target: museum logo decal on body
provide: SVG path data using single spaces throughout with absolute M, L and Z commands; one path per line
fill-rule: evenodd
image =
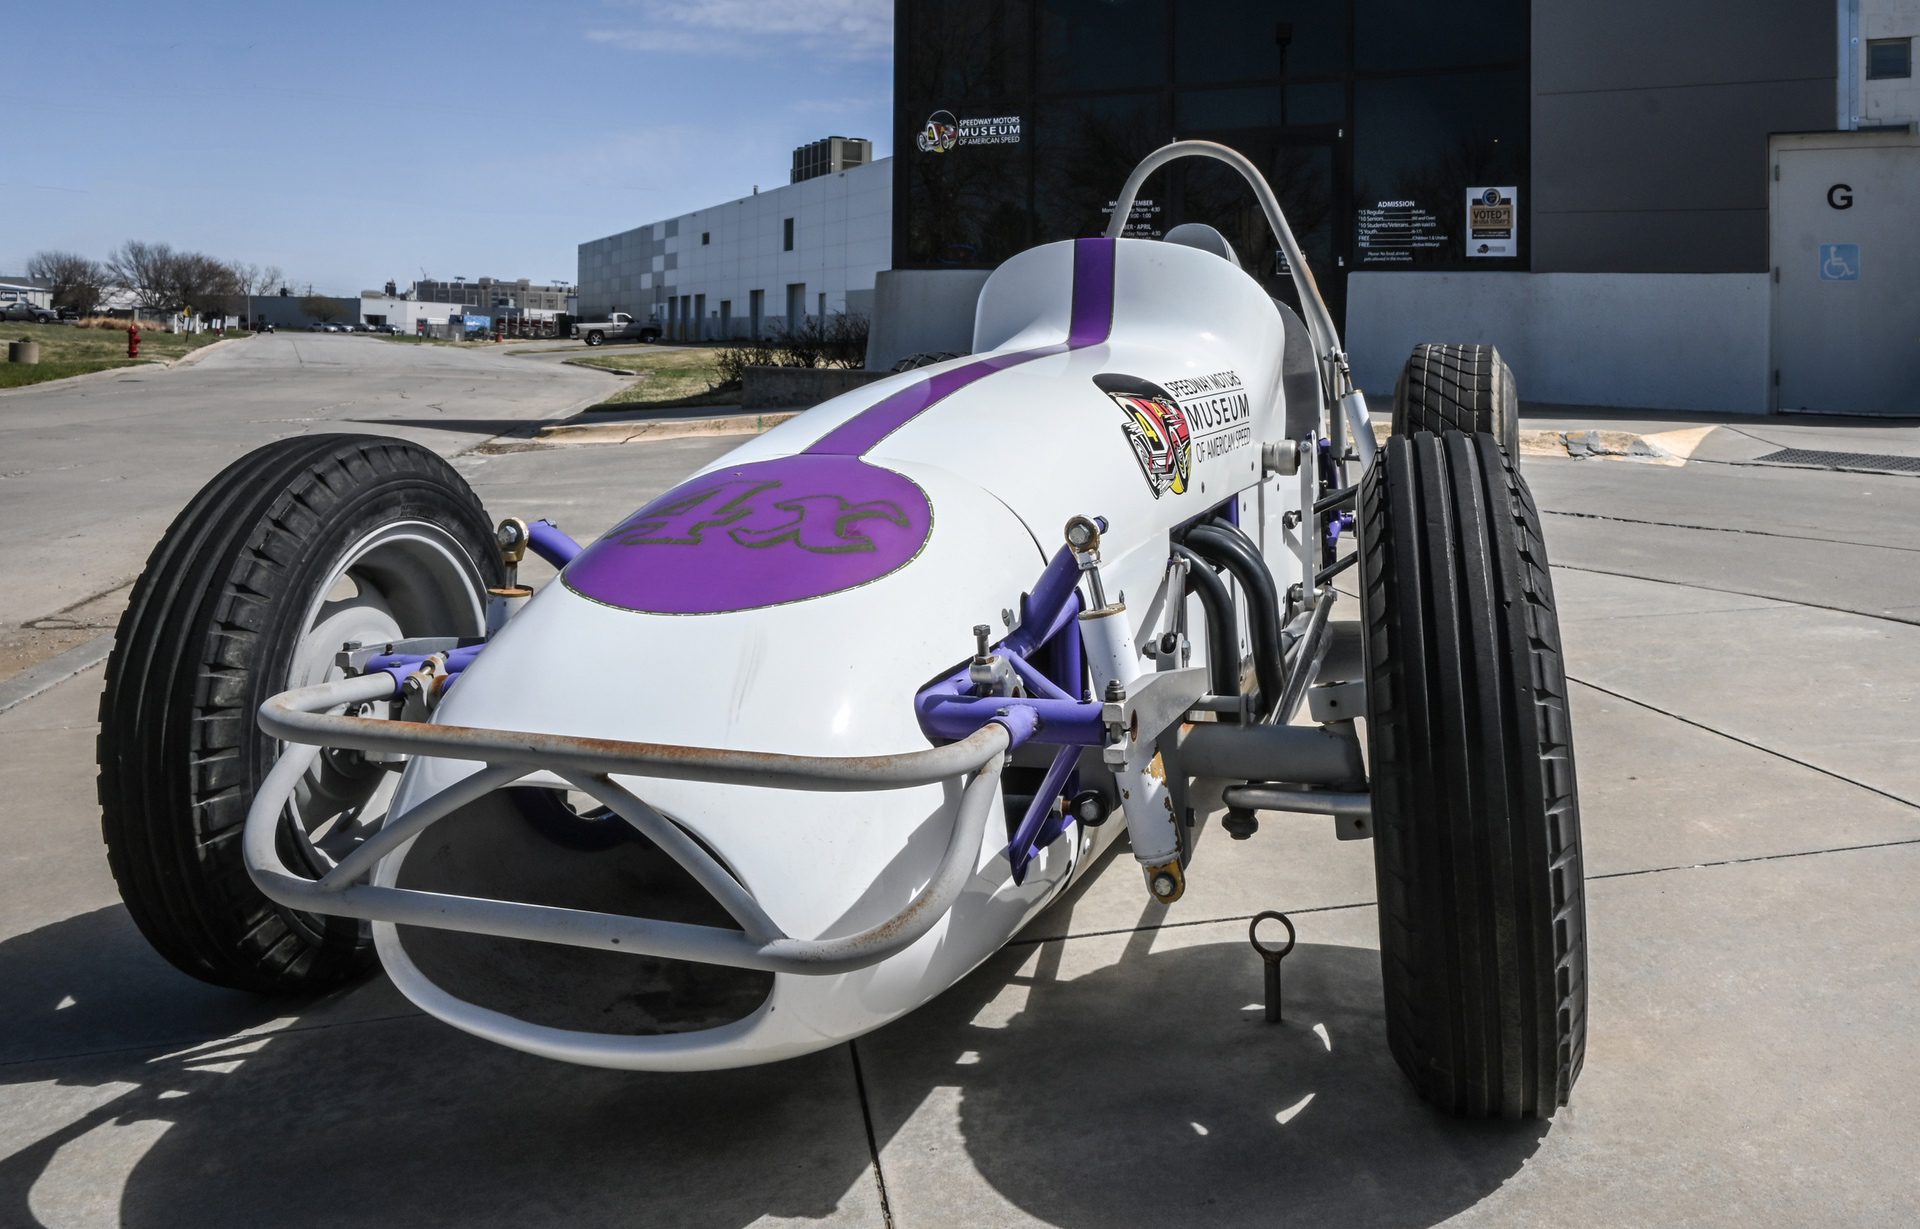
M 1095 383 L 1125 415 L 1120 426 L 1154 497 L 1183 494 L 1190 488 L 1194 465 L 1221 458 L 1252 443 L 1251 404 L 1240 376 L 1231 369 L 1159 384 L 1137 377 L 1114 373 L 1095 375 Z

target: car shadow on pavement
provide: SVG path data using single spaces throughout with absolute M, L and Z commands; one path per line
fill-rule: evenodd
M 858 1096 L 846 1047 L 766 1068 L 673 1075 L 605 1071 L 551 1062 L 477 1041 L 411 1009 L 383 978 L 308 1004 L 271 1003 L 201 985 L 150 956 L 122 908 L 113 905 L 0 943 L 0 1012 L 7 1049 L 0 1080 L 14 1123 L 0 1138 L 16 1149 L 0 1159 L 0 1226 L 67 1223 L 75 1206 L 112 1210 L 125 1226 L 667 1224 L 734 1228 L 768 1217 L 822 1218 L 876 1199 Z M 22 1130 L 27 1113 L 46 1125 Z
M 0 1225 L 58 1223 L 62 1193 L 118 1209 L 125 1226 L 350 1223 L 742 1226 L 763 1218 L 858 1214 L 874 1187 L 848 1047 L 761 1068 L 677 1075 L 612 1072 L 557 1064 L 479 1042 L 411 1010 L 384 979 L 306 1004 L 271 1003 L 201 985 L 158 962 L 117 905 L 0 942 L 0 1086 L 48 1126 L 0 1162 Z M 1305 942 L 1286 960 L 1286 1023 L 1260 1020 L 1258 963 L 1243 942 L 1187 942 L 1155 952 L 1153 931 L 1114 938 L 1090 968 L 1082 939 L 1010 947 L 932 1004 L 857 1043 L 878 1143 L 904 1224 L 916 1181 L 961 1193 L 983 1181 L 1026 1214 L 1053 1225 L 1303 1223 L 1426 1226 L 1469 1207 L 1518 1170 L 1546 1132 L 1542 1124 L 1461 1124 L 1421 1105 L 1386 1053 L 1376 952 Z M 957 1095 L 958 1146 L 948 1116 L 916 1112 L 932 1099 Z
M 953 1088 L 966 1161 L 999 1196 L 1039 1222 L 1074 1229 L 1130 1224 L 1428 1226 L 1460 1213 L 1499 1187 L 1537 1150 L 1549 1127 L 1543 1123 L 1468 1123 L 1421 1103 L 1387 1050 L 1377 950 L 1302 941 L 1284 962 L 1284 1022 L 1264 1021 L 1261 965 L 1234 922 L 1232 942 L 1179 939 L 1159 951 L 1151 929 L 1101 941 L 1124 946 L 1117 959 L 1074 951 L 1087 939 L 1053 940 L 1005 949 L 954 990 L 903 1021 L 857 1042 L 896 1213 L 911 1213 L 913 1188 L 947 1162 L 914 1119 L 927 1089 Z
M 549 419 L 516 420 L 503 418 L 475 419 L 453 417 L 357 418 L 340 420 L 379 434 L 385 429 L 406 428 L 471 434 L 485 437 L 506 436 L 517 438 L 532 438 L 542 427 L 568 420 L 569 416 L 561 416 Z

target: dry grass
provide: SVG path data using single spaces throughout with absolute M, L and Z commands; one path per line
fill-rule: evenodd
M 655 345 L 615 354 L 599 354 L 566 360 L 571 363 L 636 376 L 636 380 L 593 408 L 675 408 L 738 403 L 738 389 L 722 390 L 717 363 L 718 348 L 705 346 L 659 346 Z
M 139 360 L 129 360 L 126 355 L 126 321 L 115 321 L 116 329 L 100 327 L 74 327 L 73 323 L 40 325 L 9 322 L 0 326 L 0 341 L 31 339 L 40 343 L 40 363 L 29 365 L 0 362 L 0 388 L 30 385 L 94 371 L 129 366 L 139 362 L 174 359 L 222 339 L 218 333 L 174 334 L 142 328 Z

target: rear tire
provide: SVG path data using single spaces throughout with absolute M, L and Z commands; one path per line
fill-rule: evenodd
M 604 340 L 603 333 L 597 330 L 588 333 L 586 339 L 587 346 L 598 346 L 602 344 Z
M 1424 431 L 1439 435 L 1449 431 L 1492 434 L 1511 458 L 1519 456 L 1517 391 L 1512 372 L 1493 345 L 1427 343 L 1414 347 L 1396 387 L 1391 419 L 1392 435 L 1403 435 Z
M 1566 1101 L 1583 1062 L 1586 1021 L 1585 917 L 1573 747 L 1556 615 L 1537 513 L 1524 481 L 1488 435 L 1422 433 L 1391 438 L 1361 484 L 1360 539 L 1377 888 L 1388 1037 L 1393 1054 L 1425 1099 L 1450 1112 L 1468 1117 L 1549 1118 Z
M 370 628 L 369 643 L 402 635 L 477 635 L 484 629 L 485 587 L 501 583 L 501 563 L 489 520 L 465 481 L 439 457 L 413 444 L 371 436 L 323 435 L 278 441 L 241 458 L 204 487 L 166 532 L 135 585 L 109 658 L 100 710 L 98 792 L 110 868 L 136 925 L 160 954 L 180 969 L 213 984 L 265 993 L 306 993 L 348 981 L 372 965 L 372 946 L 362 922 L 290 911 L 261 895 L 245 871 L 241 840 L 247 808 L 280 749 L 254 721 L 259 705 L 276 692 L 338 674 L 330 662 L 341 641 Z M 282 822 L 282 850 L 289 863 L 320 874 L 335 840 L 350 841 L 379 818 L 392 774 L 351 757 L 323 756 Z

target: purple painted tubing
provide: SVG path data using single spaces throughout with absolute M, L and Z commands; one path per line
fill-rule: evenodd
M 538 556 L 556 568 L 563 567 L 584 550 L 582 545 L 563 532 L 549 520 L 543 519 L 529 523 L 529 548 Z
M 1354 514 L 1350 512 L 1340 512 L 1327 522 L 1324 532 L 1326 543 L 1329 547 L 1336 546 L 1343 532 L 1350 532 L 1354 524 Z
M 1053 802 L 1059 797 L 1078 759 L 1080 748 L 1066 744 L 1059 749 L 1014 833 L 1007 850 L 1015 884 L 1022 883 L 1028 863 L 1037 852 L 1036 843 L 1049 816 Z
M 987 720 L 976 724 L 968 736 L 990 722 L 1001 725 L 1010 735 L 1009 752 L 1037 736 L 1043 720 L 1028 702 L 1020 701 L 1001 706 L 1005 711 L 996 713 Z
M 1029 698 L 981 697 L 925 692 L 915 699 L 915 707 L 922 729 L 932 737 L 953 740 L 967 738 L 1000 715 L 1001 710 L 1030 710 L 1040 723 L 1032 737 L 1049 744 L 1069 744 L 1077 746 L 1104 746 L 1107 736 L 1099 703 Z
M 1050 561 L 1025 603 L 1021 625 L 1005 638 L 1003 648 L 1022 657 L 1031 654 L 1057 631 L 1063 613 L 1077 593 L 1080 570 L 1069 549 L 1063 545 Z

